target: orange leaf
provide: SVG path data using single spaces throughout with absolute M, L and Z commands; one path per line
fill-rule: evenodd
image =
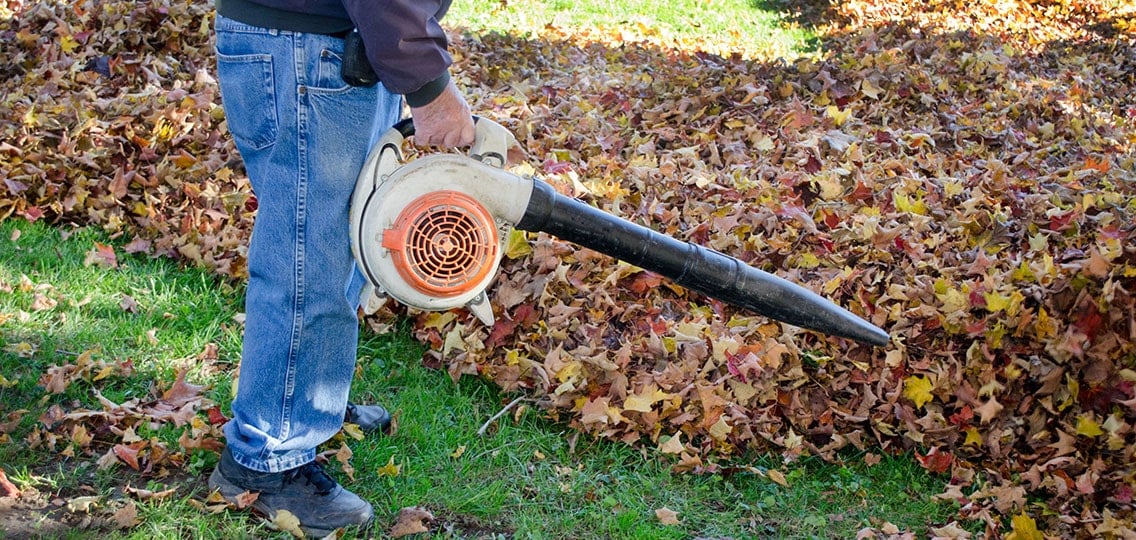
M 141 441 L 130 445 L 118 444 L 113 447 L 113 451 L 116 457 L 136 471 L 141 470 L 139 459 L 139 451 L 146 445 L 146 441 Z
M 9 481 L 4 470 L 0 467 L 0 497 L 20 497 L 21 491 L 16 486 Z

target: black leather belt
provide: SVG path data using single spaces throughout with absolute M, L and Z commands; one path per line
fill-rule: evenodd
M 344 30 L 337 32 L 325 34 L 339 39 L 344 39 L 353 29 Z

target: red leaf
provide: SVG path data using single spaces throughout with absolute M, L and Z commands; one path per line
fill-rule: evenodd
M 30 222 L 34 222 L 38 220 L 44 216 L 44 211 L 40 208 L 36 206 L 30 206 L 24 211 L 19 214 Z
M 628 288 L 637 294 L 644 294 L 658 287 L 663 282 L 663 278 L 657 274 L 645 271 L 637 274 Z
M 946 452 L 940 452 L 936 446 L 930 450 L 925 456 L 916 455 L 917 459 L 924 468 L 933 473 L 943 473 L 950 469 L 953 462 L 953 454 Z
M 218 406 L 214 406 L 207 410 L 208 421 L 212 425 L 222 425 L 228 421 L 228 418 L 223 413 Z
M 566 173 L 572 170 L 572 165 L 568 162 L 548 160 L 543 165 L 544 173 L 551 175 Z
M 141 470 L 139 462 L 139 452 L 146 443 L 146 441 L 139 441 L 130 445 L 118 444 L 113 447 L 113 451 L 115 456 L 132 468 L 137 471 Z
M 968 405 L 964 405 L 959 411 L 950 415 L 949 420 L 952 424 L 961 427 L 968 426 L 974 415 L 972 408 Z
M 491 347 L 496 347 L 502 344 L 514 332 L 520 321 L 505 319 L 498 319 L 485 342 L 486 346 Z
M 117 257 L 113 246 L 101 244 L 95 241 L 95 246 L 92 250 L 88 252 L 84 260 L 84 264 L 88 266 L 94 264 L 101 267 L 110 268 L 118 268 Z

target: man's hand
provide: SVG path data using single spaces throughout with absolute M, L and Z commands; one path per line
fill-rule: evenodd
M 415 130 L 415 142 L 424 145 L 432 145 L 448 148 L 472 145 L 475 137 L 475 128 L 470 107 L 451 79 L 444 91 L 428 104 L 411 109 Z

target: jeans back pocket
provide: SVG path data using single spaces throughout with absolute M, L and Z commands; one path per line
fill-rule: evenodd
M 217 53 L 218 77 L 229 130 L 239 148 L 243 146 L 253 150 L 261 150 L 273 144 L 278 137 L 278 125 L 273 77 L 273 62 L 270 54 L 228 55 Z

